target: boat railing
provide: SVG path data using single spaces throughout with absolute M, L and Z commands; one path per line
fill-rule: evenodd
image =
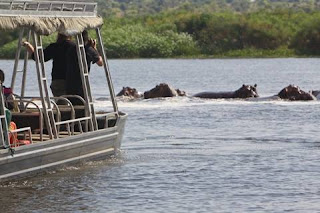
M 6 2 L 0 2 L 0 16 L 8 16 L 17 15 L 21 16 L 36 15 L 48 17 L 93 17 L 97 16 L 97 4 L 92 2 L 88 2 L 56 1 L 10 1 Z
M 32 144 L 33 143 L 32 136 L 31 128 L 29 127 L 25 127 L 23 128 L 16 129 L 12 130 L 9 130 L 9 136 L 14 139 L 12 139 L 11 147 L 15 147 L 19 146 L 23 144 L 23 145 L 26 143 L 21 142 L 21 140 L 18 139 L 18 135 L 16 134 L 23 132 L 23 139 L 22 141 L 28 141 L 28 144 Z M 28 134 L 28 138 L 27 136 Z
M 80 118 L 76 118 L 75 106 L 73 105 L 71 101 L 64 96 L 60 96 L 62 97 L 52 97 L 52 99 L 56 100 L 54 104 L 58 112 L 59 116 L 59 117 L 55 123 L 56 126 L 59 134 L 60 125 L 66 125 L 68 136 L 76 134 L 74 128 L 77 123 L 79 130 L 80 133 L 87 132 L 88 130 L 87 125 L 88 127 L 88 123 L 91 118 L 91 117 L 86 115 L 89 114 L 85 112 L 85 116 Z M 69 119 L 62 121 L 61 118 L 61 110 L 65 111 L 66 107 L 70 107 L 71 114 L 70 119 Z M 74 95 L 66 96 L 69 97 L 77 98 L 80 100 L 84 103 L 84 101 L 82 97 Z M 66 101 L 67 105 L 61 104 L 63 105 L 59 105 L 56 103 L 60 100 Z M 83 126 L 82 121 L 84 121 L 85 122 L 84 127 L 85 127 L 85 131 L 83 131 Z M 82 105 L 80 105 L 80 109 L 84 109 L 85 111 L 85 107 Z
M 29 100 L 23 99 L 19 99 L 17 100 L 6 100 L 6 102 L 14 104 L 18 101 L 19 105 L 19 111 L 14 110 L 12 113 L 13 118 L 16 117 L 21 116 L 19 117 L 24 116 L 28 117 L 28 115 L 33 115 L 28 111 L 32 109 L 31 113 L 33 113 L 34 116 L 35 114 L 39 118 L 38 120 L 39 136 L 40 141 L 43 141 L 43 131 L 44 127 L 43 120 L 43 113 L 41 107 L 36 102 Z M 29 106 L 31 105 L 32 107 Z
M 57 111 L 57 115 L 55 124 L 59 134 L 60 125 L 62 125 L 65 123 L 61 123 L 61 110 L 67 111 L 70 112 L 70 120 L 76 119 L 75 118 L 75 111 L 73 106 L 70 100 L 67 99 L 62 97 L 51 97 L 52 101 L 53 99 L 52 104 L 54 105 L 54 109 L 58 110 Z M 72 122 L 71 128 L 72 134 L 74 131 L 74 126 Z M 67 126 L 69 133 L 70 127 L 71 126 Z M 59 108 L 59 106 L 58 103 L 61 104 Z M 64 109 L 60 108 L 63 106 Z
M 112 120 L 116 120 L 116 122 L 118 122 L 119 121 L 118 116 L 119 118 L 119 114 L 116 112 L 110 112 L 106 113 L 97 113 L 96 116 L 97 119 L 102 118 L 104 118 L 103 127 L 101 128 L 108 128 L 109 126 L 109 121 Z M 117 126 L 117 123 L 116 124 L 113 126 Z
M 5 101 L 3 91 L 3 83 L 1 79 L 0 82 L 0 142 L 2 142 L 2 147 L 7 148 L 10 146 L 8 130 L 8 123 L 6 114 Z
M 59 135 L 61 136 L 59 131 L 61 126 L 64 126 L 68 136 L 77 134 L 77 132 L 81 134 L 88 131 L 88 124 L 91 118 L 88 114 L 84 105 L 73 105 L 71 101 L 67 98 L 75 98 L 84 104 L 84 100 L 81 96 L 73 95 L 66 95 L 59 97 L 51 97 L 51 102 L 53 106 L 55 117 L 55 124 L 57 128 Z M 7 102 L 13 105 L 18 105 L 18 111 L 16 110 L 13 111 L 13 117 L 17 118 L 23 116 L 39 116 L 38 124 L 37 128 L 39 128 L 39 140 L 42 141 L 44 140 L 44 126 L 42 106 L 40 97 L 22 97 L 16 96 L 15 99 L 7 100 Z M 101 125 L 98 127 L 102 129 L 109 128 L 109 121 L 114 120 L 118 121 L 118 113 L 114 112 L 110 112 L 106 113 L 97 113 L 95 118 L 99 119 L 102 118 Z M 62 120 L 62 112 L 71 112 L 66 120 Z M 83 117 L 76 117 L 76 110 L 80 110 L 84 113 Z M 75 126 L 79 127 L 75 132 Z M 117 124 L 112 125 L 116 126 Z
M 54 107 L 53 108 L 55 116 L 55 124 L 58 130 L 61 124 L 62 125 L 66 125 L 68 131 L 68 135 L 74 135 L 74 125 L 77 123 L 79 127 L 81 133 L 83 133 L 81 121 L 92 119 L 88 116 L 76 119 L 75 116 L 76 112 L 75 111 L 75 106 L 65 97 L 51 97 L 51 103 L 52 103 Z M 27 103 L 22 109 L 20 106 L 20 111 L 27 113 L 36 111 L 41 112 L 38 110 L 42 108 L 41 102 L 41 97 L 25 97 L 15 101 L 19 101 Z M 70 115 L 67 120 L 63 121 L 62 120 L 61 112 L 70 112 Z M 40 130 L 42 136 L 43 133 L 43 115 L 41 115 L 39 123 L 42 128 Z M 33 107 L 28 107 L 31 102 L 37 108 Z M 80 109 L 84 109 L 83 106 L 80 106 Z M 41 137 L 40 141 L 43 141 L 42 137 Z M 85 128 L 85 133 L 87 130 L 87 128 Z M 21 102 L 19 105 L 22 106 Z M 76 96 L 71 96 L 74 97 L 78 97 Z

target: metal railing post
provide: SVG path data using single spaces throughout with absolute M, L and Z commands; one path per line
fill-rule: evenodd
M 16 79 L 16 75 L 18 71 L 18 68 L 19 62 L 22 46 L 22 41 L 24 32 L 24 28 L 23 27 L 20 31 L 19 35 L 17 51 L 16 52 L 14 65 L 12 77 L 11 84 L 11 89 L 14 90 L 15 81 Z
M 111 75 L 109 67 L 107 60 L 106 54 L 104 48 L 100 30 L 100 28 L 96 28 L 96 31 L 99 44 L 99 48 L 102 56 L 104 69 L 105 71 L 106 76 L 109 89 L 110 95 L 112 101 L 114 112 L 118 113 L 118 108 L 117 103 L 115 99 L 115 94 L 113 85 L 111 77 Z
M 89 75 L 87 62 L 86 57 L 85 46 L 81 32 L 80 34 L 76 35 L 76 47 L 78 59 L 80 74 L 82 82 L 83 92 L 84 98 L 86 102 L 86 106 L 92 121 L 90 122 L 89 123 L 89 127 L 93 130 L 97 130 L 98 126 L 94 108 L 89 79 Z
M 44 65 L 44 56 L 41 37 L 37 33 L 33 31 L 32 34 L 33 34 L 33 38 L 35 49 L 34 55 L 35 57 L 36 66 L 38 78 L 39 89 L 40 93 L 43 112 L 47 128 L 47 129 L 50 139 L 57 138 L 58 138 L 57 128 L 56 128 L 53 111 L 51 103 L 50 96 L 48 91 L 48 87 L 46 75 Z

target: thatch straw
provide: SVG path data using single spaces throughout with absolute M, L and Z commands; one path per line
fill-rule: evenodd
M 38 17 L 18 16 L 13 17 L 9 16 L 0 16 L 0 29 L 5 30 L 11 30 L 20 28 L 24 27 L 33 30 L 41 35 L 48 35 L 57 32 L 62 33 L 68 35 L 73 35 L 81 32 L 86 29 L 90 29 L 98 27 L 103 24 L 103 19 L 100 17 L 85 17 L 77 18 L 73 17 L 57 18 L 59 17 L 53 18 Z

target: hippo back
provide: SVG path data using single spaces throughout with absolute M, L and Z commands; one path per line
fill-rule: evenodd
M 215 99 L 219 99 L 234 98 L 234 92 L 200 92 L 202 93 L 198 93 L 193 96 L 194 97 L 202 98 Z
M 161 83 L 154 88 L 148 91 L 144 92 L 144 98 L 147 99 L 153 98 L 166 97 L 173 97 L 178 96 L 178 94 L 176 90 L 167 84 L 163 83 Z
M 248 85 L 242 85 L 242 87 L 235 91 L 229 92 L 203 92 L 195 94 L 194 97 L 204 98 L 215 99 L 222 99 L 237 98 L 241 98 L 243 99 L 253 97 L 259 97 L 259 96 L 256 89 L 257 85 L 255 84 L 254 86 Z
M 315 100 L 317 99 L 313 94 L 306 92 L 302 90 L 297 86 L 293 85 L 290 85 L 286 87 L 279 92 L 278 95 L 281 99 L 290 100 Z

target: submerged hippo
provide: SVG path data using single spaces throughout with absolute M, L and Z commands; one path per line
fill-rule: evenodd
M 141 98 L 142 96 L 143 95 L 139 93 L 135 88 L 127 87 L 123 87 L 122 90 L 115 96 L 123 96 L 131 98 Z
M 165 83 L 160 83 L 162 84 L 156 85 L 156 87 L 148 91 L 144 92 L 144 98 L 147 99 L 153 98 L 166 97 L 184 96 L 186 96 L 186 94 L 185 92 L 178 89 L 177 90 Z
M 310 92 L 306 92 L 302 90 L 297 86 L 293 85 L 289 85 L 280 91 L 277 96 L 282 99 L 294 101 L 292 100 L 317 100 L 317 98 Z
M 240 98 L 242 99 L 254 97 L 259 97 L 258 93 L 257 92 L 257 85 L 255 84 L 254 86 L 248 85 L 243 84 L 242 87 L 235 91 L 229 92 L 203 92 L 195 94 L 194 97 L 204 98 L 213 99 L 221 99 Z

